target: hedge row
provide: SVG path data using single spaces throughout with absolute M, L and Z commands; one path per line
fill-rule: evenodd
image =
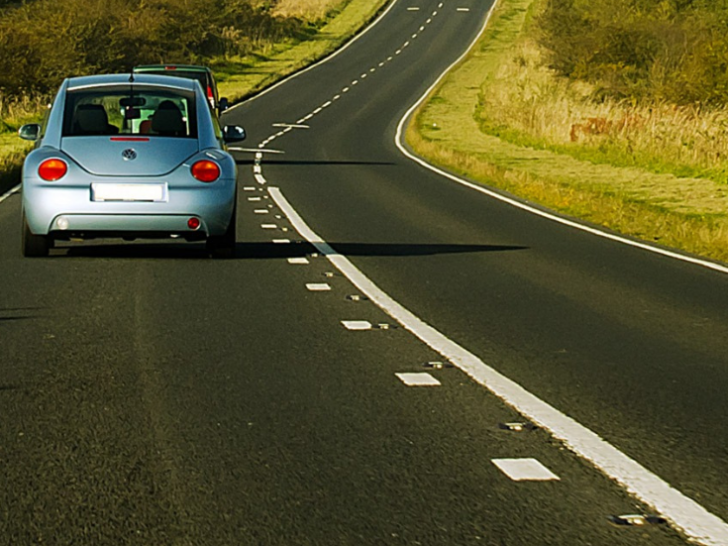
M 63 78 L 72 75 L 128 71 L 134 64 L 176 62 L 203 63 L 213 57 L 244 54 L 263 42 L 279 42 L 306 30 L 300 20 L 273 16 L 270 11 L 276 2 L 254 3 L 250 0 L 62 0 L 37 0 L 21 4 L 11 3 L 0 9 L 0 92 L 8 98 L 15 95 L 46 93 L 55 89 Z
M 724 0 L 544 0 L 545 9 L 536 20 L 540 33 L 540 42 L 548 50 L 550 66 L 563 76 L 595 84 L 599 94 L 635 101 L 666 101 L 679 104 L 697 103 L 712 104 L 725 104 L 728 99 L 728 2 Z

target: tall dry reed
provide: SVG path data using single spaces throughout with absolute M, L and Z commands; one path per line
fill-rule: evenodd
M 510 56 L 493 78 L 484 83 L 480 100 L 480 118 L 485 130 L 512 140 L 551 147 L 593 160 L 640 166 L 658 172 L 671 172 L 677 175 L 700 176 L 728 183 L 728 107 L 678 106 L 664 103 L 639 105 L 611 100 L 594 100 L 595 89 L 588 85 L 560 78 L 544 65 L 539 48 L 531 41 L 525 40 L 517 45 Z
M 343 3 L 343 0 L 279 0 L 274 10 L 274 14 L 283 17 L 297 17 L 310 22 L 315 22 L 324 19 L 329 12 Z

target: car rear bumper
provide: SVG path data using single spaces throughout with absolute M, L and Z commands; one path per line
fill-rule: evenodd
M 214 186 L 187 187 L 170 189 L 165 202 L 119 201 L 92 202 L 90 186 L 60 186 L 27 184 L 23 186 L 23 206 L 30 231 L 37 235 L 51 234 L 60 238 L 67 236 L 97 236 L 101 233 L 108 235 L 130 236 L 148 233 L 178 235 L 194 238 L 222 235 L 226 232 L 233 213 L 236 195 L 234 182 L 217 181 Z M 201 224 L 195 230 L 188 226 L 189 218 L 197 218 Z
M 83 214 L 63 214 L 57 216 L 51 223 L 49 231 L 54 237 L 60 239 L 78 237 L 111 237 L 115 236 L 158 237 L 177 235 L 190 239 L 204 239 L 211 232 L 204 221 L 195 215 L 139 215 L 105 214 L 101 215 Z M 200 222 L 199 226 L 193 230 L 188 223 L 191 218 L 197 218 Z

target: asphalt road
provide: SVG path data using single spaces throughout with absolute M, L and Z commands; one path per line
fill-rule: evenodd
M 728 322 L 727 275 L 599 237 L 525 211 L 441 177 L 406 158 L 396 147 L 394 135 L 399 120 L 444 69 L 466 49 L 482 27 L 489 5 L 473 0 L 398 0 L 378 23 L 339 55 L 224 115 L 224 122 L 245 125 L 253 152 L 239 152 L 240 179 L 237 259 L 222 262 L 205 259 L 202 245 L 106 241 L 67 245 L 45 260 L 20 258 L 20 198 L 14 194 L 0 205 L 0 544 L 147 545 L 622 545 L 670 545 L 687 543 L 671 525 L 614 526 L 608 516 L 652 511 L 542 428 L 510 432 L 499 425 L 525 419 L 397 322 L 338 269 L 296 229 L 303 221 L 370 281 L 426 323 L 567 416 L 574 419 L 717 516 L 728 520 L 726 414 Z M 551 479 L 516 481 L 500 469 L 501 459 L 536 460 Z M 397 374 L 428 373 L 440 386 L 408 386 Z

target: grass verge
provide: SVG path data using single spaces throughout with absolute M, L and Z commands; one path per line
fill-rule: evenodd
M 530 21 L 540 0 L 500 0 L 488 28 L 466 59 L 447 76 L 415 115 L 406 135 L 408 143 L 416 153 L 437 165 L 479 182 L 499 188 L 567 215 L 580 218 L 624 234 L 721 261 L 728 261 L 728 186 L 719 178 L 696 177 L 694 169 L 686 178 L 673 154 L 653 169 L 654 161 L 643 161 L 644 155 L 632 154 L 630 162 L 610 160 L 610 153 L 600 153 L 614 140 L 631 138 L 620 134 L 591 134 L 573 143 L 569 137 L 570 127 L 583 118 L 610 119 L 597 109 L 604 107 L 574 96 L 574 88 L 556 80 L 539 62 L 531 63 L 540 78 L 536 83 L 514 76 L 513 68 L 530 65 L 523 57 L 525 48 L 533 49 L 533 41 L 529 35 Z M 578 112 L 575 118 L 550 137 L 537 130 L 537 124 L 553 128 L 554 121 L 536 119 L 536 111 L 552 111 L 555 103 L 562 104 L 562 111 Z M 507 122 L 494 116 L 503 111 L 493 101 L 495 95 L 507 97 L 499 106 L 514 103 L 513 96 L 518 98 L 519 110 L 506 113 Z M 630 115 L 634 108 L 616 105 L 610 115 L 614 118 Z M 638 134 L 646 133 L 645 126 L 640 123 L 631 128 Z M 512 120 L 532 120 L 519 125 Z M 548 104 L 541 101 L 544 96 L 550 97 Z M 675 169 L 666 168 L 672 163 L 677 165 Z
M 291 74 L 332 53 L 350 39 L 382 10 L 389 0 L 348 0 L 332 13 L 320 29 L 308 39 L 295 43 L 287 43 L 274 45 L 267 51 L 241 58 L 216 61 L 212 66 L 219 78 L 219 87 L 221 96 L 225 96 L 233 103 L 245 99 Z
M 26 154 L 33 147 L 28 143 L 20 139 L 15 132 L 11 133 L 0 133 L 0 195 L 2 195 L 19 183 L 22 169 L 22 164 Z
M 352 37 L 378 14 L 390 0 L 343 0 L 338 3 L 338 7 L 330 11 L 317 30 L 299 40 L 273 45 L 258 53 L 244 58 L 221 60 L 211 64 L 218 77 L 221 96 L 226 96 L 233 102 L 250 96 L 270 85 L 331 53 Z M 0 132 L 0 196 L 19 183 L 23 159 L 32 146 L 19 139 L 15 131 L 20 122 L 5 126 L 6 132 Z M 14 106 L 14 117 L 25 122 L 34 117 L 33 108 L 25 104 Z M 292 0 L 287 3 L 292 6 L 296 2 Z M 317 4 L 328 4 L 322 1 Z

